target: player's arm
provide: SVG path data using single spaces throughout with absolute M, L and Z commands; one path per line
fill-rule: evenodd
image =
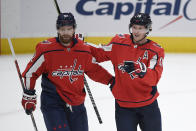
M 145 63 L 141 61 L 125 61 L 124 64 L 125 66 L 123 68 L 129 75 L 135 78 L 137 78 L 136 77 L 140 79 L 136 80 L 145 85 L 152 86 L 156 86 L 161 76 L 163 69 L 164 51 L 161 47 L 156 53 L 156 51 L 152 51 L 151 54 L 152 55 L 150 59 L 146 62 Z
M 157 84 L 159 81 L 161 77 L 163 69 L 163 65 L 164 55 L 165 57 L 164 52 L 164 50 L 161 48 L 159 51 L 159 52 L 153 54 L 153 55 L 149 61 L 148 62 L 147 68 L 146 72 L 144 76 L 141 80 L 144 84 L 146 84 L 150 86 L 154 86 L 157 85 Z
M 33 57 L 29 62 L 26 67 L 25 71 L 22 74 L 23 79 L 24 77 L 25 86 L 27 90 L 34 90 L 35 87 L 35 83 L 38 77 L 44 72 L 45 66 L 45 60 L 44 55 L 41 50 L 39 43 L 36 48 L 36 51 Z
M 100 44 L 98 45 L 92 44 L 94 43 L 85 42 L 85 45 L 89 46 L 89 47 L 91 51 L 92 56 L 96 58 L 97 62 L 101 62 L 111 60 L 111 56 L 112 44 L 104 45 Z M 75 38 L 84 41 L 84 36 L 81 34 L 75 34 Z
M 87 43 L 86 41 L 86 46 L 87 44 L 90 48 L 92 56 L 96 58 L 97 62 L 102 62 L 106 61 L 111 60 L 112 56 L 112 44 L 110 43 L 107 45 L 103 45 L 99 44 L 101 45 L 96 45 L 91 43 Z
M 43 73 L 45 67 L 45 61 L 44 56 L 41 51 L 38 44 L 38 46 L 36 48 L 36 52 L 34 56 L 27 65 L 26 69 L 25 70 L 22 74 L 23 79 L 24 77 L 25 89 L 23 94 L 22 103 L 22 104 L 25 110 L 28 115 L 32 113 L 31 112 L 35 110 L 36 104 L 36 99 L 35 86 L 36 81 L 39 76 Z
M 107 84 L 105 85 L 111 84 L 113 80 L 113 76 L 107 71 L 97 63 L 95 58 L 91 56 L 93 55 L 89 54 L 88 57 L 87 61 L 86 62 L 85 73 L 93 80 L 97 82 L 99 82 L 103 84 Z

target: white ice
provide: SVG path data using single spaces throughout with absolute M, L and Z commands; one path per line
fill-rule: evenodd
M 196 117 L 196 76 L 196 54 L 166 54 L 164 64 L 164 69 L 162 77 L 158 85 L 158 89 L 160 93 L 158 100 L 162 115 L 162 119 L 163 131 L 196 131 L 196 125 L 195 127 Z M 22 90 L 15 66 L 14 62 L 11 56 L 0 56 L 0 131 L 34 131 L 34 130 L 30 116 L 26 115 L 21 105 Z M 88 78 L 88 82 L 97 105 L 100 115 L 103 120 L 103 124 L 99 124 L 88 95 L 87 95 L 85 104 L 87 109 L 88 114 L 89 126 L 89 131 L 116 131 L 114 112 L 115 112 L 114 105 L 114 99 L 108 87 L 104 85 L 94 82 L 89 79 Z M 41 90 L 40 83 L 40 77 L 36 84 L 36 88 L 38 96 L 38 103 L 36 111 L 34 113 L 35 120 L 39 131 L 46 131 L 45 125 L 43 119 L 42 114 L 39 108 L 40 106 L 39 98 Z M 28 55 L 17 55 L 17 59 L 22 73 L 27 63 L 31 58 L 32 54 Z M 110 62 L 106 62 L 101 64 L 113 74 L 112 66 Z

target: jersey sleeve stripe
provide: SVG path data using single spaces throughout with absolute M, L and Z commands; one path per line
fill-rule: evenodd
M 126 44 L 118 43 L 114 42 L 110 43 L 113 44 L 125 46 L 130 46 L 132 45 Z
M 41 55 L 41 57 L 39 57 L 39 59 L 33 64 L 25 75 L 26 79 L 26 88 L 29 89 L 30 89 L 30 78 L 31 78 L 33 73 L 35 73 L 45 60 L 44 57 L 44 55 Z
M 150 66 L 147 68 L 154 69 L 155 69 L 156 66 L 159 58 L 159 56 L 157 52 L 151 49 L 142 48 L 142 50 L 148 50 L 154 53 L 155 54 L 151 60 L 150 61 Z
M 96 48 L 100 48 L 100 46 L 98 45 L 92 44 L 94 43 L 85 42 L 85 44 Z
M 73 50 L 76 52 L 81 52 L 91 54 L 89 51 L 79 50 Z
M 63 50 L 48 50 L 50 51 L 46 51 L 40 54 L 37 58 L 32 65 L 33 66 L 40 57 L 47 53 L 55 51 L 65 51 Z M 27 69 L 29 70 L 31 68 Z M 25 75 L 26 77 L 26 74 Z M 27 71 L 27 72 L 28 72 L 28 71 Z
M 150 64 L 148 68 L 153 69 L 154 69 L 157 64 L 158 58 L 157 54 L 156 56 L 155 54 L 150 61 Z
M 110 45 L 103 45 L 102 48 L 104 51 L 112 51 L 112 44 L 108 44 Z

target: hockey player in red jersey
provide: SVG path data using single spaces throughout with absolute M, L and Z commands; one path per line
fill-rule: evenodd
M 147 14 L 141 13 L 137 13 L 131 18 L 129 26 L 130 34 L 117 35 L 112 38 L 111 42 L 107 45 L 100 45 L 99 47 L 95 47 L 89 43 L 91 48 L 92 54 L 99 63 L 104 61 L 111 60 L 114 67 L 115 76 L 115 80 L 111 87 L 111 89 L 116 101 L 115 109 L 115 115 L 117 130 L 120 131 L 137 131 L 137 126 L 139 125 L 142 131 L 162 131 L 161 120 L 161 116 L 157 101 L 157 98 L 159 94 L 157 90 L 157 85 L 161 76 L 163 68 L 164 50 L 163 48 L 153 41 L 146 38 L 146 37 L 152 29 L 152 22 L 150 16 Z
M 23 96 L 22 100 L 22 104 L 27 114 L 31 114 L 35 110 L 36 106 L 36 102 L 35 83 L 37 78 L 42 75 L 41 85 L 42 89 L 41 98 L 41 110 L 43 114 L 44 120 L 48 131 L 88 131 L 88 123 L 86 109 L 84 105 L 85 96 L 86 94 L 84 88 L 84 73 L 88 75 L 92 80 L 105 84 L 109 84 L 110 80 L 112 80 L 112 75 L 107 72 L 107 71 L 97 64 L 95 60 L 91 54 L 90 48 L 86 45 L 80 40 L 74 37 L 76 25 L 75 17 L 70 13 L 61 13 L 57 19 L 56 25 L 58 33 L 58 37 L 49 39 L 45 41 L 38 43 L 34 57 L 31 59 L 22 75 L 24 78 L 26 87 Z

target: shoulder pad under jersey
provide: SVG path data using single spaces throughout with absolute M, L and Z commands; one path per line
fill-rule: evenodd
M 45 40 L 39 43 L 42 44 L 50 44 L 53 43 L 47 40 Z

